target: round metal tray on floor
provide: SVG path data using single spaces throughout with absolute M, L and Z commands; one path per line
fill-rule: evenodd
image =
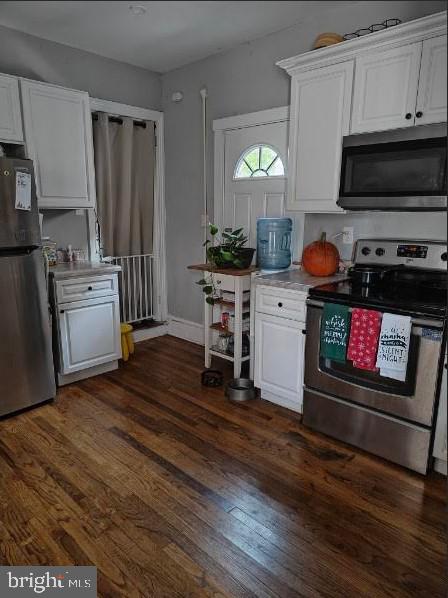
M 244 402 L 256 398 L 256 390 L 254 386 L 254 382 L 252 380 L 245 378 L 236 378 L 238 379 L 233 379 L 227 384 L 225 393 L 228 399 L 232 401 L 240 402 Z

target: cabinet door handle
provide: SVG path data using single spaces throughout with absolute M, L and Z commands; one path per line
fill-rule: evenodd
M 93 289 L 92 286 L 89 286 L 87 290 L 90 291 L 94 290 Z
M 278 307 L 281 307 L 279 308 L 283 307 L 283 303 L 282 302 L 278 302 Z
M 65 313 L 65 310 L 60 310 L 61 315 L 62 314 Z
M 416 117 L 419 118 L 421 118 L 423 116 L 423 112 L 421 111 L 417 111 L 416 113 Z
M 407 113 L 405 116 L 406 119 L 408 120 L 412 118 L 412 114 L 411 113 Z
M 302 331 L 302 334 L 306 335 L 306 330 L 304 329 L 302 329 L 301 333 Z

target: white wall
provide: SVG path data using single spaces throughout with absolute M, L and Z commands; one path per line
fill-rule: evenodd
M 213 56 L 169 73 L 163 76 L 163 107 L 166 117 L 166 190 L 167 212 L 168 290 L 169 312 L 176 316 L 197 322 L 202 322 L 201 293 L 194 283 L 198 277 L 186 269 L 188 264 L 201 261 L 201 245 L 202 231 L 200 225 L 202 206 L 201 104 L 199 90 L 206 85 L 209 94 L 208 115 L 208 168 L 209 178 L 208 193 L 210 214 L 213 196 L 213 140 L 210 123 L 214 119 L 288 104 L 290 79 L 284 71 L 275 66 L 275 61 L 308 51 L 317 35 L 324 31 L 335 31 L 343 34 L 388 18 L 399 18 L 405 21 L 447 9 L 446 3 L 439 1 L 373 1 L 369 2 L 353 2 L 348 6 L 332 10 L 284 30 L 238 47 L 229 52 Z M 178 89 L 184 93 L 184 100 L 177 104 L 172 103 L 171 94 Z

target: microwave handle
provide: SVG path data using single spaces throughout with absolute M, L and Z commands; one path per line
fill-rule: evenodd
M 443 329 L 443 322 L 436 320 L 432 320 L 420 318 L 411 318 L 411 322 L 413 326 L 429 327 Z M 307 305 L 323 309 L 324 302 L 311 299 L 307 299 Z M 352 308 L 349 308 L 350 313 L 352 310 Z

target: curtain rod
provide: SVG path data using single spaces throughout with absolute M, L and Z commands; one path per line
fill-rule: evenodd
M 109 116 L 108 118 L 109 122 L 111 122 L 119 124 L 123 124 L 123 119 L 119 117 L 113 116 Z M 134 120 L 133 123 L 134 126 L 145 128 L 147 126 L 145 121 L 140 121 Z M 94 120 L 98 120 L 98 115 L 99 114 L 96 113 L 92 114 L 93 121 Z

